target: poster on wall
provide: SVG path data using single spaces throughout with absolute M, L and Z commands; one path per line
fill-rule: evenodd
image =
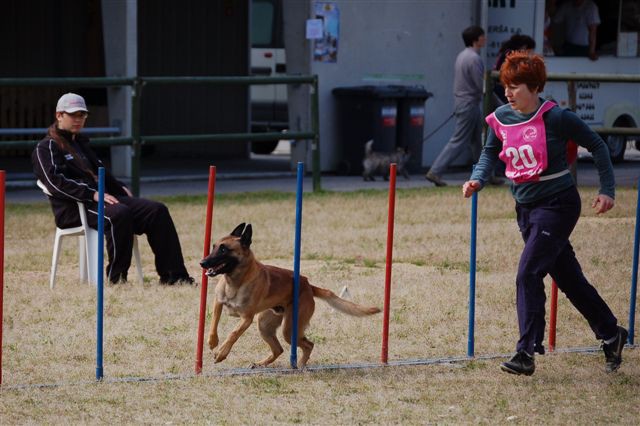
M 316 62 L 336 63 L 337 59 L 339 38 L 339 10 L 336 4 L 333 2 L 318 1 L 314 3 L 314 18 L 322 22 L 322 37 L 314 39 L 313 57 Z

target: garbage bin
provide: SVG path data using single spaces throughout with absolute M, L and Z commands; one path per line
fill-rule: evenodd
M 404 88 L 399 86 L 356 86 L 335 88 L 331 91 L 337 100 L 337 107 L 338 143 L 341 148 L 342 154 L 337 170 L 338 174 L 346 174 L 357 175 L 363 172 L 362 163 L 366 141 L 373 140 L 373 150 L 379 152 L 392 152 L 396 150 L 398 111 L 398 100 L 405 96 Z
M 425 103 L 427 99 L 433 95 L 421 86 L 403 86 L 404 96 L 399 100 L 398 105 L 397 146 L 402 147 L 411 154 L 407 166 L 408 173 L 420 173 L 424 171 L 422 167 L 422 156 L 424 129 L 425 111 Z

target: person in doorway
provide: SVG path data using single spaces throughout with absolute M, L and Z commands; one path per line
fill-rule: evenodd
M 598 215 L 614 207 L 615 187 L 614 174 L 607 147 L 603 140 L 573 113 L 539 97 L 546 82 L 546 68 L 541 56 L 518 51 L 510 54 L 500 69 L 500 76 L 508 102 L 486 118 L 489 128 L 488 136 L 477 166 L 462 187 L 463 197 L 470 197 L 473 193 L 482 189 L 498 159 L 506 163 L 506 176 L 512 181 L 511 190 L 516 202 L 517 222 L 525 244 L 520 259 L 516 281 L 516 300 L 520 338 L 516 346 L 516 354 L 508 361 L 501 364 L 501 369 L 509 373 L 531 375 L 535 372 L 534 349 L 537 342 L 541 342 L 544 331 L 545 297 L 543 278 L 548 274 L 588 322 L 596 337 L 603 341 L 607 372 L 617 371 L 622 361 L 622 351 L 629 332 L 619 324 L 609 307 L 585 277 L 577 260 L 569 238 L 580 216 L 581 200 L 567 163 L 567 145 L 571 139 L 591 152 L 600 177 L 600 189 L 592 205 Z
M 564 24 L 564 40 L 562 51 L 563 56 L 587 56 L 592 60 L 597 60 L 598 56 L 596 52 L 597 28 L 601 21 L 599 15 L 598 6 L 591 0 L 568 0 L 561 4 L 553 18 L 553 22 L 557 24 Z
M 49 128 L 46 136 L 37 145 L 32 154 L 32 164 L 35 175 L 47 188 L 51 194 L 50 200 L 57 227 L 64 228 L 78 226 L 80 222 L 76 201 L 81 201 L 86 207 L 88 224 L 97 230 L 98 168 L 104 166 L 89 146 L 89 139 L 81 133 L 89 113 L 84 98 L 76 94 L 68 93 L 60 98 L 56 106 L 55 121 Z M 133 196 L 129 189 L 105 169 L 104 226 L 107 245 L 108 261 L 106 272 L 109 281 L 113 284 L 126 281 L 131 260 L 134 234 L 146 234 L 155 258 L 156 269 L 163 284 L 194 283 L 186 270 L 176 229 L 166 206 L 161 203 Z
M 437 186 L 447 186 L 446 182 L 442 179 L 442 175 L 450 164 L 463 153 L 470 151 L 473 162 L 477 161 L 481 148 L 482 117 L 480 105 L 483 93 L 484 65 L 479 53 L 486 42 L 485 32 L 480 26 L 472 26 L 465 29 L 461 34 L 466 48 L 458 54 L 454 67 L 454 81 L 453 85 L 454 97 L 454 113 L 456 120 L 455 129 L 453 135 L 435 160 L 425 177 Z M 494 179 L 491 183 L 503 183 L 498 179 Z

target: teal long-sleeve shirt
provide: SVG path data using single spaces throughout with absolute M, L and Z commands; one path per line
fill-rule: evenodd
M 596 133 L 573 112 L 556 106 L 542 115 L 545 127 L 548 161 L 548 167 L 540 176 L 544 176 L 560 172 L 568 168 L 566 153 L 568 140 L 572 140 L 579 145 L 587 149 L 593 156 L 594 162 L 599 174 L 600 184 L 599 193 L 615 198 L 615 180 L 608 148 L 600 136 Z M 514 199 L 519 203 L 532 203 L 576 185 L 571 174 L 566 174 L 555 179 L 517 184 L 511 183 L 511 189 Z M 493 130 L 489 127 L 487 138 L 479 160 L 470 178 L 472 180 L 478 180 L 483 187 L 490 176 L 499 158 L 498 156 L 502 149 L 502 142 L 495 134 Z M 537 110 L 529 114 L 522 114 L 512 109 L 507 103 L 496 110 L 496 115 L 500 122 L 507 124 L 515 124 L 529 120 L 534 116 Z

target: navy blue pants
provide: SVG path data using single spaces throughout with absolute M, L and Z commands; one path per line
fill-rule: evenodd
M 548 274 L 554 279 L 558 287 L 562 291 L 588 322 L 597 339 L 609 339 L 617 334 L 617 319 L 592 285 L 587 281 L 577 260 L 569 239 L 580 215 L 581 203 L 577 189 L 573 187 L 533 203 L 523 204 L 516 202 L 517 222 L 525 244 L 520 260 L 516 282 L 516 296 L 520 338 L 517 344 L 516 351 L 523 350 L 533 355 L 535 344 L 543 342 L 545 321 L 545 295 L 543 278 Z

